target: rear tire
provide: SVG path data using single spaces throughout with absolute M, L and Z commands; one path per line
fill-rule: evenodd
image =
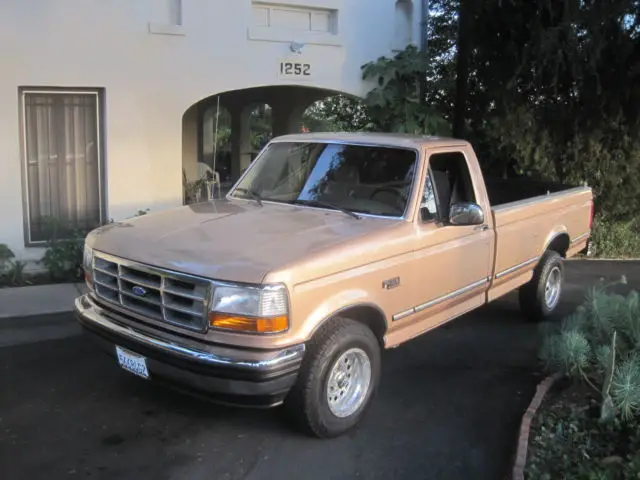
M 534 272 L 532 280 L 528 283 L 520 288 L 519 293 L 520 306 L 523 313 L 529 320 L 537 322 L 543 321 L 549 318 L 555 311 L 560 302 L 563 289 L 564 279 L 564 264 L 562 256 L 557 252 L 549 250 L 543 255 Z
M 350 319 L 336 318 L 323 325 L 310 342 L 296 383 L 290 392 L 285 402 L 285 409 L 303 429 L 320 438 L 330 438 L 343 434 L 357 425 L 362 419 L 370 404 L 379 383 L 381 356 L 379 343 L 371 330 L 366 326 Z

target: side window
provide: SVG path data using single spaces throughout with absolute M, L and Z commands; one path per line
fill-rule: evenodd
M 437 214 L 440 219 L 448 219 L 450 206 L 455 203 L 476 202 L 474 190 L 469 168 L 465 156 L 460 152 L 434 153 L 429 160 L 429 173 L 423 198 L 423 202 L 431 213 L 431 209 L 426 203 L 426 199 L 432 196 L 437 207 Z

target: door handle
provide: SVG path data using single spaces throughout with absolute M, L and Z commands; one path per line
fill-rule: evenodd
M 489 227 L 488 225 L 480 225 L 482 226 L 477 226 L 473 229 L 476 231 L 486 231 L 490 228 Z

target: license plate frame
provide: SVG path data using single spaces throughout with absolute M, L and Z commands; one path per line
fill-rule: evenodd
M 116 345 L 115 348 L 117 360 L 120 367 L 124 370 L 143 379 L 149 379 L 150 377 L 149 370 L 147 364 L 146 357 L 143 356 Z

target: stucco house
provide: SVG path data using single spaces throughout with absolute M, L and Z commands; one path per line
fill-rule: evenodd
M 70 228 L 85 227 L 134 215 L 140 209 L 158 210 L 183 204 L 183 171 L 190 180 L 198 176 L 198 163 L 206 149 L 205 117 L 211 119 L 211 109 L 223 105 L 231 117 L 231 168 L 233 178 L 250 162 L 248 114 L 256 102 L 271 105 L 274 136 L 298 130 L 302 113 L 313 102 L 336 92 L 360 96 L 369 88 L 361 79 L 361 65 L 420 40 L 421 1 L 413 0 L 190 0 L 13 0 L 0 3 L 0 120 L 0 244 L 6 244 L 23 260 L 39 260 L 46 235 L 42 218 L 54 217 Z

